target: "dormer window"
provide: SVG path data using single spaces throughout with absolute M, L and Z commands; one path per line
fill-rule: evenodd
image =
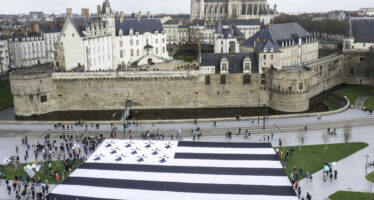
M 221 59 L 220 68 L 221 74 L 227 74 L 228 72 L 229 64 L 227 58 L 223 58 Z
M 270 51 L 273 52 L 274 52 L 274 49 L 272 47 Z
M 267 52 L 267 48 L 264 48 L 264 52 Z
M 252 68 L 251 63 L 251 59 L 248 57 L 246 57 L 243 61 L 243 73 L 250 73 L 251 71 L 251 66 Z

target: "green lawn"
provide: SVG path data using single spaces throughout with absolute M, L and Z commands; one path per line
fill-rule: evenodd
M 294 148 L 295 150 L 294 155 L 290 155 L 287 160 L 286 172 L 289 177 L 292 171 L 294 166 L 298 169 L 302 167 L 304 176 L 299 178 L 305 177 L 306 170 L 312 174 L 322 169 L 324 164 L 324 163 L 338 161 L 368 146 L 368 144 L 364 143 L 349 143 L 346 147 L 345 144 L 329 144 L 324 156 L 323 153 L 324 145 L 302 146 L 300 153 L 299 151 L 299 147 L 288 147 L 284 148 L 284 147 L 280 148 L 280 151 L 286 152 L 290 152 L 290 149 Z M 283 161 L 282 159 L 282 164 L 284 164 Z
M 354 105 L 357 98 L 366 94 L 372 92 L 373 88 L 374 87 L 368 86 L 351 86 L 337 91 L 334 93 L 342 97 L 347 96 L 350 101 L 351 104 Z
M 11 93 L 10 88 L 7 88 L 0 90 L 0 110 L 4 109 L 13 105 L 13 97 Z
M 357 192 L 343 191 L 339 191 L 329 196 L 330 200 L 374 200 L 374 193 L 369 193 Z
M 372 182 L 374 182 L 374 172 L 371 173 L 366 176 L 366 179 Z
M 370 109 L 374 109 L 374 98 L 372 97 L 371 97 L 367 99 L 364 105 L 366 108 Z
M 13 180 L 16 175 L 24 177 L 28 175 L 27 174 L 24 170 L 23 168 L 28 164 L 24 163 L 23 163 L 16 169 L 12 166 L 4 166 L 4 170 L 1 170 L 2 174 L 2 176 L 6 176 L 8 180 Z M 55 177 L 47 174 L 46 176 L 44 168 L 40 168 L 39 172 L 36 173 L 34 177 L 36 180 L 39 176 L 44 183 L 46 179 L 48 179 L 48 183 L 52 184 L 56 184 Z M 58 165 L 58 161 L 53 161 L 52 164 L 52 170 L 51 175 L 56 169 L 57 171 L 57 172 L 60 176 L 60 184 L 62 180 L 61 174 L 65 169 L 64 162 L 60 160 L 60 165 Z M 69 174 L 65 173 L 65 179 L 67 178 Z M 74 166 L 73 164 L 73 168 L 71 172 L 75 171 L 74 170 Z M 78 166 L 82 165 L 78 162 Z M 45 168 L 49 165 L 45 164 Z

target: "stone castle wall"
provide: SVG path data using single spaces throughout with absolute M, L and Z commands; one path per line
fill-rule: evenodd
M 237 107 L 246 107 L 269 106 L 274 109 L 289 112 L 298 112 L 307 110 L 309 106 L 309 99 L 314 96 L 340 83 L 341 79 L 338 76 L 340 72 L 342 56 L 338 55 L 308 64 L 300 71 L 292 68 L 273 72 L 268 71 L 263 74 L 232 74 L 222 75 L 218 74 L 208 75 L 197 70 L 183 71 L 149 71 L 127 72 L 69 72 L 65 73 L 11 74 L 10 79 L 14 98 L 16 115 L 21 116 L 39 115 L 55 111 L 114 110 L 125 109 L 127 101 L 132 101 L 133 109 L 159 109 L 192 108 Z M 318 71 L 322 65 L 322 73 Z

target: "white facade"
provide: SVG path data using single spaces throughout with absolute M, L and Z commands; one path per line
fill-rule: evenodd
M 151 65 L 157 63 L 167 62 L 170 58 L 166 48 L 166 34 L 163 30 L 160 19 L 142 18 L 140 13 L 137 18 L 123 19 L 123 13 L 119 16 L 115 17 L 110 7 L 109 1 L 107 0 L 103 3 L 103 7 L 98 6 L 98 17 L 90 17 L 88 9 L 82 9 L 82 17 L 71 17 L 71 10 L 69 10 L 68 17 L 63 28 L 59 42 L 59 49 L 60 53 L 58 61 L 63 68 L 68 71 L 84 65 L 84 71 L 102 71 L 109 70 L 113 71 L 122 66 L 143 65 Z
M 118 44 L 118 52 L 119 54 L 117 62 L 120 65 L 124 65 L 129 66 L 135 64 L 139 66 L 143 65 L 159 63 L 165 62 L 165 58 L 166 60 L 170 59 L 167 51 L 166 44 L 166 35 L 164 31 L 160 33 L 157 31 L 154 33 L 147 32 L 140 35 L 138 31 L 134 33 L 132 29 L 130 29 L 129 35 L 123 35 L 123 33 L 120 29 L 119 35 L 116 39 L 116 44 Z
M 215 42 L 214 49 L 214 53 L 239 53 L 240 51 L 239 43 L 236 38 L 217 38 Z
M 4 38 L 0 38 L 0 73 L 4 73 L 8 71 L 9 69 L 9 55 L 8 44 L 8 40 Z
M 29 67 L 40 64 L 44 64 L 48 62 L 48 58 L 46 49 L 47 49 L 45 40 L 40 36 L 34 32 L 32 33 L 22 34 L 22 36 L 17 36 L 9 39 L 9 47 L 10 65 L 17 67 Z

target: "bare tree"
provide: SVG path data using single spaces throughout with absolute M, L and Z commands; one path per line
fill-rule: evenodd
M 344 140 L 346 148 L 347 146 L 347 145 L 351 139 L 352 137 L 352 128 L 347 122 L 344 126 Z
M 330 137 L 326 134 L 328 133 L 324 134 L 322 134 L 322 137 L 321 135 L 324 144 L 323 155 L 325 155 L 325 152 L 328 148 L 328 137 Z

